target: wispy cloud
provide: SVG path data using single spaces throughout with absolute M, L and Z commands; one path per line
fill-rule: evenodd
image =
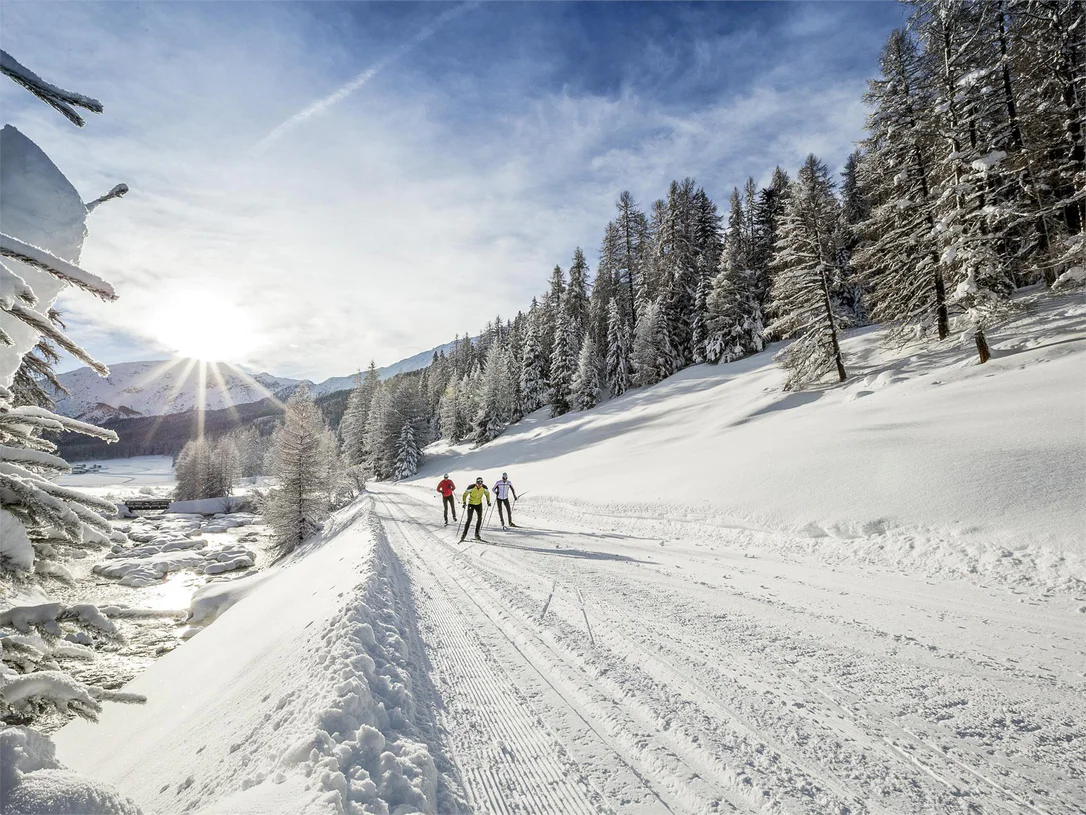
M 19 89 L 0 87 L 3 115 L 40 144 L 88 200 L 124 180 L 133 192 L 94 211 L 82 263 L 115 284 L 121 299 L 114 305 L 75 295 L 61 302 L 79 338 L 106 363 L 149 358 L 165 351 L 161 325 L 197 294 L 223 307 L 184 313 L 194 332 L 214 333 L 224 307 L 241 311 L 255 339 L 244 363 L 282 375 L 322 378 L 404 358 L 529 304 L 556 262 L 566 266 L 577 244 L 593 256 L 619 191 L 628 188 L 647 206 L 673 178 L 694 175 L 720 205 L 747 174 L 763 181 L 778 161 L 792 172 L 810 149 L 839 164 L 862 131 L 860 95 L 897 10 L 889 4 L 495 4 L 455 25 L 471 5 L 450 6 L 438 17 L 430 4 L 74 4 L 58 17 L 50 3 L 6 4 L 0 42 L 44 77 L 102 98 L 107 111 L 77 132 Z M 354 86 L 351 104 L 336 105 L 337 95 L 312 103 L 313 87 L 332 87 L 357 69 L 359 53 L 377 54 L 411 30 L 417 33 L 353 81 L 400 61 L 377 81 Z M 322 126 L 280 130 L 285 111 L 315 109 Z M 831 16 L 813 38 L 803 34 L 809 15 Z M 278 140 L 255 152 L 251 147 L 278 130 Z
M 423 28 L 413 37 L 385 56 L 373 65 L 328 95 L 314 102 L 275 127 L 255 145 L 254 149 L 259 151 L 299 124 L 321 113 L 354 93 L 391 65 L 408 54 L 431 37 L 446 23 L 478 7 L 479 2 L 474 0 L 455 7 L 444 12 Z

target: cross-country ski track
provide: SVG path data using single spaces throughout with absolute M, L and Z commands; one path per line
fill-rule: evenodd
M 660 519 L 619 517 L 538 497 L 516 509 L 520 530 L 485 530 L 489 544 L 456 542 L 457 530 L 442 525 L 438 501 L 418 486 L 376 485 L 371 488 L 389 544 L 405 566 L 441 707 L 439 717 L 472 809 L 489 813 L 683 813 L 771 811 L 809 813 L 1055 813 L 1086 812 L 1082 723 L 1086 721 L 1082 617 L 1062 602 L 980 582 L 931 580 L 878 566 L 830 564 L 756 545 L 769 532 L 739 529 L 661 537 Z

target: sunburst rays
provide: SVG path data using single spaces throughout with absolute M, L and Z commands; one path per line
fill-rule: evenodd
M 236 406 L 244 402 L 236 402 L 220 363 L 196 359 L 174 358 L 154 367 L 136 383 L 140 387 L 148 387 L 165 378 L 172 378 L 165 401 L 163 413 L 157 416 L 150 429 L 149 438 L 154 437 L 166 415 L 184 412 L 173 409 L 193 376 L 195 376 L 194 400 L 192 406 L 186 409 L 195 411 L 196 436 L 203 440 L 206 429 L 206 414 L 208 410 L 227 409 L 236 422 L 241 417 Z M 242 381 L 257 397 L 251 401 L 266 399 L 281 410 L 285 405 L 262 383 L 247 373 L 233 366 L 227 366 L 231 377 Z M 208 383 L 210 379 L 221 395 L 217 404 L 213 398 L 209 407 Z M 172 371 L 176 375 L 168 377 Z

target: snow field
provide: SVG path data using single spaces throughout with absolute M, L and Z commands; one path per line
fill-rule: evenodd
M 148 696 L 147 705 L 123 711 L 107 707 L 98 725 L 69 724 L 55 735 L 59 757 L 74 770 L 116 785 L 147 812 L 294 813 L 455 812 L 457 799 L 454 777 L 436 745 L 433 711 L 411 615 L 401 607 L 411 597 L 368 503 L 363 500 L 340 512 L 306 555 L 265 572 L 259 585 L 181 648 L 165 655 L 125 688 Z
M 783 374 L 772 360 L 781 345 L 732 364 L 693 366 L 653 387 L 633 390 L 592 410 L 551 419 L 543 410 L 514 426 L 484 448 L 433 444 L 415 482 L 427 485 L 449 471 L 458 485 L 507 470 L 519 491 L 559 501 L 588 513 L 646 517 L 719 537 L 741 530 L 781 532 L 774 542 L 786 551 L 816 552 L 827 560 L 909 568 L 934 576 L 982 576 L 1045 590 L 1082 593 L 1086 575 L 1086 308 L 1081 293 L 1062 295 L 1034 294 L 1022 299 L 1017 320 L 990 334 L 993 360 L 978 367 L 971 349 L 955 342 L 886 350 L 884 329 L 873 327 L 854 331 L 842 341 L 851 377 L 845 383 L 792 393 L 782 391 Z

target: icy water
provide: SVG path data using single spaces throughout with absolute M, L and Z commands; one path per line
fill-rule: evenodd
M 205 549 L 241 545 L 254 554 L 254 566 L 211 576 L 198 572 L 199 567 L 170 571 L 164 578 L 143 587 L 130 587 L 92 572 L 95 565 L 108 562 L 109 548 L 89 552 L 87 557 L 67 565 L 76 580 L 75 586 L 53 585 L 48 592 L 52 600 L 68 603 L 88 603 L 122 610 L 109 615 L 122 634 L 120 641 L 95 643 L 96 659 L 85 661 L 65 661 L 62 665 L 81 681 L 109 689 L 121 688 L 159 657 L 183 645 L 186 639 L 199 631 L 186 625 L 193 593 L 209 583 L 241 578 L 264 568 L 270 560 L 268 552 L 268 528 L 256 523 L 219 532 L 194 531 L 191 536 L 207 542 Z M 167 496 L 175 484 L 169 457 L 143 457 L 99 462 L 104 468 L 91 473 L 66 475 L 60 483 L 117 501 L 134 496 L 148 497 Z M 32 724 L 46 734 L 57 730 L 72 717 L 50 714 Z M 141 518 L 154 522 L 171 517 L 159 512 L 141 514 Z M 127 530 L 133 521 L 114 521 L 115 526 Z

